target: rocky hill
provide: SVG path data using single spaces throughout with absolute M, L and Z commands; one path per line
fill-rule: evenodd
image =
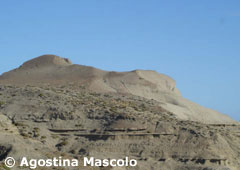
M 128 72 L 111 72 L 105 71 L 91 67 L 73 64 L 69 59 L 65 59 L 54 55 L 44 55 L 26 62 L 23 65 L 16 69 L 3 74 L 0 78 L 0 84 L 25 85 L 33 85 L 37 86 L 52 85 L 63 85 L 68 86 L 70 83 L 76 90 L 80 87 L 85 87 L 86 89 L 100 93 L 113 93 L 130 94 L 143 97 L 147 99 L 153 99 L 159 101 L 162 107 L 176 115 L 176 117 L 185 120 L 199 121 L 205 123 L 235 123 L 229 117 L 212 110 L 205 108 L 182 97 L 176 86 L 176 82 L 172 78 L 154 71 L 142 70 L 136 70 Z
M 72 64 L 69 60 L 50 55 L 41 57 L 28 61 L 18 68 L 3 74 L 0 78 L 0 169 L 6 169 L 3 164 L 4 159 L 9 156 L 16 158 L 17 164 L 23 156 L 44 159 L 61 156 L 65 158 L 75 158 L 81 161 L 85 156 L 103 159 L 113 159 L 129 157 L 138 160 L 138 167 L 80 167 L 80 169 L 91 170 L 191 170 L 240 170 L 240 125 L 226 116 L 200 106 L 182 98 L 176 87 L 175 81 L 167 76 L 151 71 L 136 71 L 120 73 L 103 71 L 96 68 Z M 15 167 L 16 170 L 25 168 Z M 51 167 L 43 169 L 54 169 Z

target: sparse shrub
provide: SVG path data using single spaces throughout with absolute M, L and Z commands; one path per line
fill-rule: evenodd
M 30 137 L 26 132 L 20 131 L 20 135 L 24 137 L 25 138 L 29 138 Z
M 15 126 L 22 127 L 26 127 L 29 126 L 21 122 L 17 122 L 16 121 Z
M 44 139 L 46 139 L 46 136 L 41 136 L 42 141 Z
M 40 128 L 35 127 L 33 131 L 33 135 L 34 133 L 33 137 L 37 137 L 36 138 L 40 136 L 39 129 Z
M 61 145 L 64 146 L 68 144 L 68 141 L 65 140 L 61 142 Z
M 41 93 L 40 92 L 39 97 L 43 97 L 45 96 Z
M 6 103 L 4 101 L 0 101 L 0 107 L 4 105 Z
M 5 166 L 7 165 L 1 164 L 0 167 L 0 169 L 6 170 L 10 170 L 11 169 Z
M 34 131 L 39 131 L 39 128 L 38 127 L 34 127 Z
M 117 112 L 117 108 L 115 107 L 111 107 L 110 110 L 110 112 L 116 113 Z
M 36 137 L 36 138 L 40 136 L 40 134 L 38 133 L 34 133 L 34 137 Z
M 60 138 L 59 137 L 59 136 L 54 134 L 53 134 L 50 136 L 54 139 Z
M 75 127 L 82 127 L 82 125 L 80 124 L 76 124 Z
M 59 147 L 66 146 L 68 143 L 67 139 L 62 139 L 62 141 L 58 144 L 55 146 Z

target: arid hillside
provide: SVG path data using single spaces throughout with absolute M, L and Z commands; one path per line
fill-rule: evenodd
M 76 90 L 69 86 L 46 86 L 42 87 L 32 86 L 0 85 L 0 169 L 4 167 L 3 162 L 6 157 L 10 156 L 15 158 L 18 166 L 23 155 L 29 158 L 41 159 L 45 159 L 62 156 L 64 158 L 76 158 L 82 161 L 83 157 L 92 157 L 103 159 L 121 159 L 127 156 L 138 161 L 138 167 L 121 167 L 120 170 L 222 170 L 239 170 L 240 164 L 240 126 L 236 124 L 206 124 L 185 120 L 180 120 L 172 113 L 162 107 L 160 102 L 129 94 L 109 93 L 98 93 L 87 90 L 83 87 Z M 119 170 L 119 167 L 80 167 L 80 169 L 91 170 Z M 25 169 L 16 166 L 15 169 Z M 52 167 L 43 169 L 54 169 Z M 72 168 L 61 168 L 67 170 Z
M 182 97 L 176 86 L 176 82 L 171 78 L 165 75 L 157 73 L 158 72 L 147 70 L 136 70 L 128 72 L 110 72 L 87 66 L 72 64 L 71 60 L 52 55 L 44 55 L 26 62 L 18 68 L 11 71 L 7 72 L 0 76 L 0 84 L 6 84 L 25 86 L 23 85 L 44 86 L 52 85 L 51 86 L 70 86 L 76 90 L 83 87 L 86 89 L 99 93 L 106 93 L 129 94 L 143 97 L 147 99 L 159 101 L 161 107 L 173 113 L 178 119 L 197 121 L 204 123 L 234 123 L 234 121 L 227 116 L 210 109 L 205 108 Z

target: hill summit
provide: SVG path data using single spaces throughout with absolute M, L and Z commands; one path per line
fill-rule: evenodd
M 40 56 L 24 63 L 21 67 L 24 68 L 30 68 L 46 66 L 56 65 L 63 66 L 67 66 L 72 64 L 72 63 L 69 59 L 65 58 L 62 58 L 58 56 L 54 55 L 43 55 L 41 56 Z

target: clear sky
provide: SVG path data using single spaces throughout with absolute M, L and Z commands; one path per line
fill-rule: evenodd
M 76 64 L 90 65 L 106 70 L 125 71 L 137 69 L 151 69 L 168 75 L 177 81 L 177 86 L 185 97 L 204 106 L 214 109 L 229 115 L 236 120 L 240 120 L 240 42 L 240 0 L 234 0 L 119 0 L 40 0 L 36 1 L 30 0 L 8 0 L 0 2 L 0 74 L 18 66 L 25 61 L 43 54 L 54 54 L 71 59 Z

